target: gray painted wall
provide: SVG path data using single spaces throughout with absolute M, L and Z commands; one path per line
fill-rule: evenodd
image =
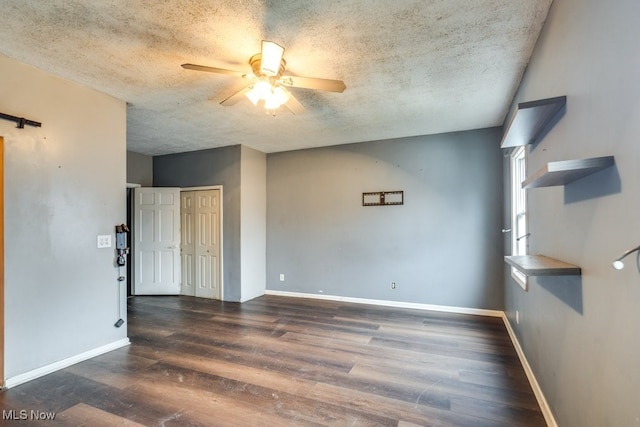
M 634 256 L 628 257 L 625 270 L 617 271 L 611 267 L 612 260 L 629 248 L 640 244 L 638 217 L 640 210 L 640 119 L 640 49 L 637 26 L 640 2 L 619 0 L 609 2 L 573 0 L 555 0 L 516 99 L 526 101 L 561 95 L 568 96 L 566 113 L 542 141 L 530 149 L 528 171 L 533 174 L 547 161 L 615 155 L 616 166 L 564 187 L 541 188 L 528 191 L 530 211 L 531 253 L 540 253 L 579 265 L 584 269 L 581 278 L 541 278 L 532 280 L 527 293 L 506 277 L 506 312 L 560 426 L 623 426 L 640 425 L 638 394 L 640 387 L 640 278 Z M 515 322 L 516 309 L 520 315 L 520 325 Z
M 65 81 L 36 69 L 0 56 L 0 111 L 43 122 L 42 128 L 17 129 L 14 123 L 0 120 L 0 135 L 5 136 L 5 301 L 5 377 L 10 378 L 126 338 L 127 327 L 115 328 L 119 305 L 126 320 L 126 291 L 118 301 L 118 272 L 114 265 L 114 250 L 96 248 L 97 235 L 114 233 L 114 225 L 125 221 L 125 178 L 126 108 L 125 103 L 89 89 Z
M 267 155 L 267 289 L 276 290 L 485 309 L 503 309 L 503 300 L 502 171 L 502 154 L 499 148 L 500 128 L 347 145 L 271 154 Z M 404 190 L 403 206 L 362 207 L 362 192 Z M 279 273 L 285 274 L 285 282 L 279 281 Z M 396 282 L 398 288 L 391 290 L 390 282 Z
M 191 187 L 213 185 L 223 185 L 223 272 L 224 276 L 223 299 L 227 301 L 245 301 L 264 294 L 265 284 L 266 184 L 266 154 L 241 145 L 228 147 L 153 157 L 153 186 Z
M 242 262 L 241 269 L 242 286 L 241 297 L 243 302 L 265 294 L 266 281 L 265 277 L 266 273 L 266 154 L 242 145 L 241 152 L 241 258 Z
M 127 183 L 138 184 L 144 187 L 149 187 L 153 185 L 153 157 L 129 151 L 127 151 Z
M 227 147 L 153 157 L 153 185 L 159 187 L 190 187 L 216 185 L 223 186 L 223 280 L 223 300 L 230 301 L 241 301 L 241 246 L 240 242 L 241 174 L 240 166 L 241 154 L 241 146 Z

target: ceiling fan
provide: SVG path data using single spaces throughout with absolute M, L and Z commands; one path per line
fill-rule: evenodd
M 285 48 L 276 43 L 269 41 L 262 41 L 261 52 L 252 56 L 249 61 L 252 69 L 252 73 L 230 70 L 187 63 L 181 65 L 186 69 L 238 76 L 250 81 L 245 87 L 223 100 L 220 104 L 226 106 L 234 105 L 245 96 L 256 106 L 261 102 L 268 113 L 275 115 L 275 110 L 282 105 L 286 106 L 292 113 L 299 114 L 303 112 L 304 108 L 286 87 L 310 89 L 341 93 L 347 88 L 342 80 L 336 80 L 288 75 L 284 75 L 286 63 L 283 57 Z

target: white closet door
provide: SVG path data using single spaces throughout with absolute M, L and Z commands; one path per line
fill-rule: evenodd
M 220 255 L 221 251 L 220 244 L 220 190 L 213 190 L 195 191 L 195 216 L 196 220 L 195 233 L 195 293 L 197 297 L 220 299 Z
M 134 215 L 134 238 L 133 247 L 135 251 L 134 262 L 134 295 L 175 295 L 180 293 L 180 190 L 176 188 L 135 188 L 133 205 Z
M 183 191 L 181 194 L 181 209 L 180 213 L 181 223 L 181 273 L 182 277 L 181 284 L 181 295 L 195 296 L 195 199 L 195 191 Z

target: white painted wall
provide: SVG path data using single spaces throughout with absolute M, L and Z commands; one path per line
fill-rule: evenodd
M 12 122 L 0 121 L 0 135 L 5 137 L 5 336 L 5 377 L 10 378 L 85 352 L 126 339 L 127 327 L 114 328 L 119 305 L 126 320 L 125 292 L 117 299 L 118 273 L 114 265 L 114 250 L 96 248 L 96 235 L 113 234 L 115 224 L 125 222 L 126 145 L 126 107 L 124 102 L 69 82 L 0 55 L 0 112 L 43 122 L 42 128 L 17 129 Z
M 560 426 L 640 426 L 640 408 L 638 397 L 640 386 L 640 275 L 635 265 L 636 255 L 628 257 L 624 271 L 615 271 L 610 263 L 625 250 L 640 244 L 640 83 L 640 44 L 638 40 L 639 1 L 555 0 L 516 98 L 517 103 L 560 95 L 567 95 L 566 113 L 542 141 L 530 149 L 529 174 L 534 173 L 548 161 L 615 155 L 616 166 L 564 187 L 541 188 L 528 191 L 530 211 L 530 252 L 543 254 L 579 265 L 583 270 L 582 278 L 540 278 L 532 280 L 528 292 L 522 291 L 507 275 L 506 292 L 507 314 L 555 416 Z M 515 322 L 515 311 L 519 311 L 520 325 Z
M 138 184 L 143 187 L 149 187 L 153 186 L 153 157 L 129 151 L 127 151 L 127 183 Z
M 246 301 L 265 294 L 266 284 L 266 154 L 245 146 L 241 146 L 241 207 L 240 211 L 241 217 L 241 301 Z

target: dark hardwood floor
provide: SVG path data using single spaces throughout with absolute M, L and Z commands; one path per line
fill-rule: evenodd
M 6 419 L 0 425 L 43 425 L 248 426 L 319 425 L 342 426 L 545 426 L 545 421 L 501 319 L 295 298 L 266 296 L 241 304 L 182 297 L 136 297 L 129 300 L 129 336 L 133 344 L 0 393 L 0 403 Z M 55 421 L 9 421 L 5 416 L 10 411 L 19 416 L 21 411 L 56 412 Z

